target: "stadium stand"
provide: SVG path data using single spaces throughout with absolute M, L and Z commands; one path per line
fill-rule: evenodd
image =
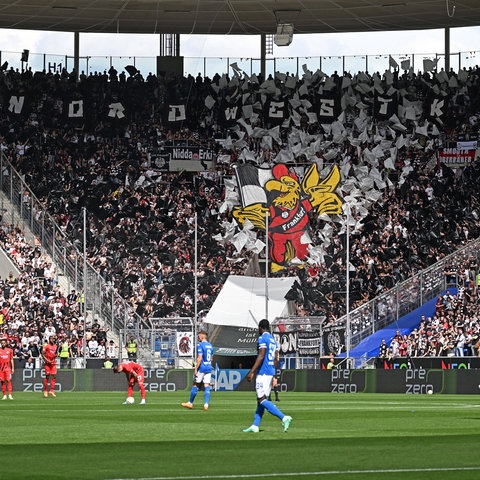
M 395 72 L 322 75 L 310 72 L 300 79 L 287 75 L 253 79 L 215 75 L 212 79 L 161 75 L 110 77 L 106 74 L 81 75 L 78 84 L 73 74 L 6 70 L 0 73 L 0 89 L 4 99 L 26 92 L 29 106 L 19 114 L 11 112 L 0 121 L 1 148 L 5 159 L 23 176 L 32 193 L 71 241 L 71 250 L 81 247 L 84 233 L 82 218 L 83 208 L 87 209 L 87 253 L 89 262 L 131 307 L 135 327 L 149 327 L 153 318 L 193 317 L 194 215 L 198 214 L 198 311 L 207 312 L 228 274 L 243 274 L 251 264 L 249 251 L 237 251 L 231 243 L 216 240 L 225 236 L 224 227 L 233 219 L 225 204 L 226 183 L 233 176 L 232 166 L 239 162 L 270 166 L 277 161 L 297 169 L 316 161 L 323 167 L 333 163 L 341 166 L 344 198 L 354 190 L 361 201 L 352 202 L 351 261 L 351 309 L 361 305 L 436 262 L 479 236 L 480 220 L 477 195 L 480 169 L 476 161 L 452 168 L 435 155 L 452 142 L 477 141 L 479 125 L 479 68 L 457 72 Z M 345 314 L 345 262 L 346 232 L 341 220 L 329 223 L 330 234 L 326 240 L 323 219 L 311 218 L 313 238 L 324 245 L 324 262 L 303 268 L 289 267 L 275 275 L 297 274 L 301 280 L 291 294 L 301 316 L 325 316 L 332 325 Z M 220 160 L 216 170 L 170 172 L 152 163 L 152 158 L 174 145 L 196 145 L 213 151 Z M 318 88 L 336 96 L 344 107 L 342 123 L 309 116 L 305 104 L 318 102 Z M 267 114 L 255 110 L 263 95 L 271 101 L 298 102 L 303 108 L 291 111 L 278 124 Z M 379 90 L 386 95 L 392 88 L 406 114 L 402 121 L 376 111 Z M 476 300 L 476 269 L 470 268 L 470 257 L 457 273 Z M 168 121 L 157 105 L 185 104 L 187 114 L 178 121 Z M 83 99 L 86 113 L 81 119 L 69 117 L 65 110 L 72 99 Z M 125 103 L 129 115 L 123 120 L 107 117 L 112 102 L 120 99 Z M 425 103 L 442 98 L 446 107 L 431 119 Z M 250 101 L 235 110 L 228 100 L 248 97 Z M 251 106 L 251 115 L 226 118 L 225 111 L 248 111 Z M 22 255 L 15 262 L 28 271 L 29 263 Z M 21 199 L 28 206 L 29 191 Z M 411 349 L 425 349 L 417 342 Z M 368 178 L 375 185 L 366 189 Z M 375 198 L 366 196 L 375 190 Z

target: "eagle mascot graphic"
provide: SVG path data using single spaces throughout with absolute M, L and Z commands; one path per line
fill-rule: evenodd
M 258 229 L 266 231 L 266 222 L 268 218 L 269 258 L 271 262 L 271 271 L 275 272 L 287 267 L 294 258 L 305 260 L 308 254 L 308 247 L 310 243 L 307 232 L 309 224 L 309 212 L 313 211 L 319 216 L 323 214 L 339 214 L 342 210 L 342 202 L 335 191 L 340 179 L 339 168 L 335 165 L 324 179 L 320 179 L 320 175 L 316 164 L 311 165 L 301 182 L 296 174 L 284 164 L 276 164 L 271 171 L 271 178 L 258 185 L 265 190 L 266 201 L 259 201 L 246 205 L 242 202 L 242 206 L 234 206 L 233 215 L 237 222 L 243 227 L 248 219 Z M 237 173 L 237 180 L 241 173 L 240 169 Z

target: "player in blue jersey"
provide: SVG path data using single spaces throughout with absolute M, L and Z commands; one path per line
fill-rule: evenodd
M 293 417 L 283 414 L 273 402 L 267 399 L 276 380 L 275 375 L 279 359 L 279 348 L 276 341 L 270 332 L 270 325 L 268 320 L 262 319 L 259 323 L 259 338 L 257 344 L 258 354 L 254 364 L 247 376 L 247 380 L 250 382 L 257 371 L 256 380 L 257 407 L 255 412 L 253 424 L 242 432 L 249 432 L 258 433 L 260 424 L 265 410 L 281 419 L 284 432 L 288 430 Z
M 181 404 L 184 408 L 192 409 L 195 398 L 202 384 L 204 388 L 204 410 L 208 410 L 211 390 L 210 384 L 211 382 L 211 378 L 213 354 L 214 348 L 207 340 L 207 332 L 203 330 L 197 334 L 198 342 L 196 349 L 197 355 L 195 364 L 194 381 L 190 394 L 189 401 Z

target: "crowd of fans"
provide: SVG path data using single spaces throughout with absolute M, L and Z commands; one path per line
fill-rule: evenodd
M 29 187 L 75 245 L 82 239 L 82 207 L 88 210 L 88 260 L 142 319 L 194 316 L 194 268 L 198 275 L 198 312 L 207 312 L 229 274 L 244 274 L 251 258 L 247 251 L 238 252 L 231 243 L 217 241 L 232 213 L 222 207 L 225 200 L 225 180 L 232 177 L 232 166 L 238 161 L 250 161 L 246 150 L 265 166 L 279 160 L 292 134 L 321 135 L 324 141 L 335 146 L 335 155 L 327 160 L 341 165 L 343 174 L 354 176 L 365 164 L 363 153 L 389 137 L 388 132 L 378 140 L 372 133 L 354 148 L 347 133 L 339 139 L 323 125 L 302 114 L 298 125 L 281 126 L 278 135 L 267 143 L 242 125 L 228 126 L 218 122 L 220 101 L 212 109 L 205 106 L 206 97 L 226 98 L 241 86 L 239 79 L 216 76 L 212 79 L 149 74 L 145 79 L 139 74 L 128 77 L 113 72 L 76 77 L 74 73 L 19 72 L 11 70 L 0 73 L 0 94 L 4 100 L 17 91 L 27 92 L 39 103 L 26 115 L 3 115 L 0 124 L 1 147 L 8 160 L 23 175 Z M 449 141 L 478 138 L 480 106 L 479 68 L 457 74 L 450 72 L 442 75 L 405 73 L 392 75 L 362 74 L 367 84 L 402 90 L 411 101 L 428 96 L 429 84 L 446 89 L 450 104 L 442 134 L 429 143 L 430 132 L 415 133 L 418 122 L 406 122 L 411 141 L 397 149 L 393 169 L 387 165 L 388 156 L 377 158 L 376 167 L 387 181 L 378 191 L 378 200 L 368 204 L 368 212 L 361 216 L 359 207 L 352 213 L 362 224 L 351 233 L 351 309 L 356 307 L 441 259 L 480 234 L 480 214 L 477 195 L 480 182 L 480 167 L 477 162 L 454 169 L 431 160 L 437 148 Z M 43 335 L 48 322 L 82 348 L 84 324 L 78 300 L 70 304 L 54 283 L 55 274 L 37 246 L 30 250 L 15 227 L 3 227 L 4 243 L 22 272 L 16 288 L 4 280 L 4 301 L 12 292 L 24 309 L 16 309 L 27 339 L 34 334 L 35 325 Z M 296 301 L 298 315 L 324 315 L 333 323 L 345 313 L 345 259 L 346 235 L 341 222 L 333 222 L 332 242 L 325 244 L 325 262 L 303 267 L 290 266 L 274 275 L 299 275 L 300 282 L 289 296 Z M 162 171 L 150 163 L 150 152 L 175 140 L 204 145 L 230 161 L 199 173 Z M 254 102 L 266 94 L 265 85 L 274 85 L 274 98 L 286 98 L 307 82 L 288 75 L 242 83 Z M 188 115 L 181 127 L 172 128 L 155 110 L 157 103 L 188 100 Z M 64 118 L 64 106 L 58 99 L 81 98 L 96 105 L 79 125 Z M 122 98 L 131 113 L 125 122 L 109 121 L 102 113 L 114 99 Z M 346 110 L 345 132 L 359 132 L 357 121 L 364 110 L 354 102 Z M 445 318 L 474 332 L 463 311 L 455 310 Z M 300 150 L 287 163 L 292 167 L 300 167 L 312 159 Z M 327 78 L 340 88 L 348 78 L 350 87 L 358 78 L 347 73 Z M 319 233 L 323 219 L 310 217 L 313 242 L 321 240 Z M 418 341 L 409 350 L 422 354 L 429 348 L 419 333 Z M 254 127 L 267 129 L 273 126 L 259 114 Z M 320 162 L 327 161 L 326 150 L 319 147 L 313 156 Z M 196 266 L 193 240 L 196 212 L 198 235 Z M 242 142 L 225 141 L 235 133 Z M 33 272 L 40 282 L 27 276 Z M 471 301 L 476 307 L 476 290 Z M 376 129 L 389 129 L 377 123 Z
M 11 225 L 3 224 L 0 229 L 0 245 L 10 255 L 21 271 L 18 276 L 12 272 L 4 279 L 0 279 L 0 325 L 2 336 L 8 339 L 9 344 L 18 358 L 30 364 L 39 358 L 42 347 L 48 340 L 51 335 L 56 335 L 60 344 L 68 342 L 71 359 L 84 355 L 84 345 L 93 335 L 97 335 L 101 325 L 86 320 L 79 296 L 72 292 L 66 295 L 57 283 L 57 276 L 50 258 L 44 255 L 38 241 L 33 246 L 27 241 L 23 232 L 18 228 Z
M 437 296 L 435 314 L 431 317 L 422 316 L 418 327 L 409 334 L 402 334 L 399 329 L 389 344 L 384 338 L 380 347 L 377 366 L 384 367 L 384 361 L 388 364 L 398 358 L 421 357 L 437 357 L 442 356 L 451 357 L 480 356 L 480 322 L 478 316 L 478 306 L 477 295 L 471 283 L 466 287 L 461 286 L 456 295 L 447 290 L 444 295 Z
M 77 358 L 104 358 L 108 355 L 112 358 L 118 357 L 118 350 L 113 340 L 107 341 L 107 332 L 97 319 L 89 317 L 89 312 L 85 311 L 82 292 L 71 290 L 67 293 L 59 284 L 56 269 L 50 257 L 44 254 L 39 240 L 35 239 L 32 245 L 19 227 L 3 223 L 0 227 L 0 246 L 11 258 L 21 272 L 18 276 L 11 271 L 4 280 L 0 278 L 0 335 L 7 339 L 17 358 L 25 362 L 25 368 L 39 366 L 36 362 L 40 357 L 42 346 L 47 343 L 51 335 L 56 335 L 59 351 L 64 347 L 65 354 L 61 359 L 61 366 L 70 367 Z

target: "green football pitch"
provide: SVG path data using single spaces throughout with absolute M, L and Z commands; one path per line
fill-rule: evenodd
M 294 393 L 282 393 L 278 407 L 293 418 L 289 431 L 283 433 L 280 420 L 266 412 L 259 433 L 243 433 L 242 429 L 251 425 L 255 404 L 254 392 L 213 392 L 209 411 L 203 411 L 203 394 L 199 393 L 194 410 L 186 410 L 179 405 L 188 399 L 188 393 L 149 393 L 146 405 L 135 405 L 122 405 L 125 396 L 121 393 L 59 393 L 57 398 L 43 398 L 42 393 L 14 393 L 14 401 L 0 401 L 0 477 L 6 480 L 23 479 L 138 479 L 289 479 L 407 479 L 464 480 L 480 478 L 480 398 L 476 396 Z

